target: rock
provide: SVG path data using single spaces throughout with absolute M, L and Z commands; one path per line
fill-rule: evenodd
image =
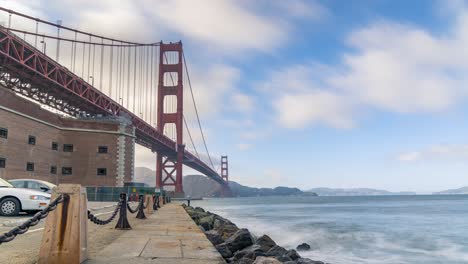
M 264 235 L 260 237 L 255 241 L 255 244 L 260 246 L 262 251 L 266 252 L 276 245 L 276 244 L 268 235 Z
M 226 244 L 220 244 L 215 246 L 218 251 L 222 256 L 223 258 L 228 259 L 226 258 L 231 258 L 233 255 L 232 251 L 228 248 Z
M 230 221 L 218 216 L 216 216 L 214 221 L 213 228 L 214 229 L 220 234 L 223 239 L 224 240 L 225 240 L 231 236 L 239 230 L 239 229 L 236 225 L 231 222 Z
M 303 243 L 299 245 L 295 248 L 299 251 L 306 251 L 311 249 L 311 246 L 310 245 L 306 243 Z
M 205 212 L 205 210 L 203 208 L 199 207 L 195 207 L 195 209 L 193 210 L 201 212 Z
M 242 258 L 238 260 L 236 260 L 230 263 L 237 264 L 252 264 L 254 261 L 254 259 L 246 258 Z
M 293 250 L 288 250 L 288 253 L 285 255 L 287 256 L 293 260 L 295 260 L 301 258 L 301 256 L 295 251 L 297 250 L 291 249 Z
M 268 257 L 259 257 L 252 263 L 255 264 L 281 264 L 281 262 L 274 258 Z
M 325 264 L 324 262 L 320 261 L 316 261 L 306 258 L 301 258 L 294 261 L 296 262 L 294 263 L 299 264 Z
M 220 236 L 216 230 L 210 230 L 205 232 L 204 232 L 206 236 L 211 243 L 216 246 L 217 245 L 223 243 L 224 241 L 221 236 Z
M 260 246 L 255 244 L 254 245 L 247 247 L 235 253 L 233 259 L 236 260 L 243 258 L 249 258 L 253 260 L 255 260 L 256 257 L 261 256 L 266 256 L 266 252 L 262 250 Z
M 276 259 L 283 263 L 288 261 L 292 261 L 292 259 L 286 255 L 282 255 L 284 256 L 276 257 L 275 257 Z
M 279 257 L 287 254 L 289 252 L 284 248 L 280 246 L 276 245 L 270 249 L 266 254 L 268 256 L 272 256 Z
M 250 233 L 247 229 L 240 229 L 235 233 L 227 239 L 226 239 L 224 243 L 220 244 L 219 246 L 223 245 L 227 247 L 231 252 L 235 252 L 239 250 L 241 250 L 253 244 L 253 239 Z
M 198 222 L 199 225 L 203 227 L 206 231 L 213 229 L 213 225 L 215 218 L 215 216 L 214 215 L 210 215 L 199 219 Z

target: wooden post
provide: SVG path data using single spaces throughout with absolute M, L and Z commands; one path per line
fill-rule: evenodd
M 145 214 L 148 215 L 153 214 L 153 199 L 151 195 L 145 194 L 145 203 L 147 206 L 145 210 Z
M 161 207 L 164 205 L 163 198 L 164 197 L 160 195 L 159 198 L 159 203 Z
M 40 248 L 38 264 L 59 264 L 63 263 L 78 264 L 84 262 L 87 258 L 87 204 L 86 189 L 76 184 L 61 184 L 54 190 L 51 201 L 61 194 L 65 194 L 65 200 L 57 206 L 55 210 L 49 213 L 46 219 L 42 240 Z

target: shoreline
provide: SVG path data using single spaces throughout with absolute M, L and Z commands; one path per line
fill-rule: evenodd
M 200 207 L 193 207 L 181 204 L 189 215 L 205 234 L 208 239 L 223 257 L 227 263 L 240 264 L 275 264 L 279 263 L 294 264 L 327 264 L 324 262 L 301 257 L 299 253 L 294 249 L 286 249 L 276 244 L 269 236 L 265 234 L 259 237 L 252 234 L 248 229 L 240 228 L 235 224 L 229 220 L 218 215 L 205 210 Z

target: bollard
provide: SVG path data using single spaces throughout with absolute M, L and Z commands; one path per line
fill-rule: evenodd
M 65 198 L 64 202 L 58 205 L 55 211 L 50 212 L 45 221 L 45 225 L 41 244 L 39 252 L 38 264 L 83 263 L 87 258 L 87 202 L 86 189 L 76 184 L 60 184 L 53 192 L 51 201 L 60 194 L 64 194 Z
M 153 206 L 153 210 L 156 211 L 158 208 L 157 201 L 157 197 L 154 193 L 154 195 L 152 195 Z
M 115 227 L 115 229 L 126 230 L 132 229 L 128 221 L 127 216 L 127 194 L 125 193 L 121 193 L 120 196 L 120 200 L 121 202 L 120 207 L 119 218 Z
M 139 196 L 139 201 L 138 212 L 136 216 L 137 219 L 146 219 L 146 217 L 144 211 L 144 196 L 142 195 Z
M 162 201 L 163 201 L 163 205 L 167 204 L 166 203 L 166 197 L 164 194 Z
M 144 195 L 146 202 L 145 214 L 148 215 L 154 214 L 153 213 L 153 200 L 151 195 L 145 194 L 147 195 Z
M 163 202 L 163 197 L 161 196 L 159 196 L 158 203 L 158 207 L 161 208 L 162 207 L 164 203 Z
M 157 208 L 161 208 L 161 207 L 160 200 L 161 202 L 160 196 L 156 196 L 157 202 Z

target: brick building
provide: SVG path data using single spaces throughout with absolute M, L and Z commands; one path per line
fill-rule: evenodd
M 84 186 L 123 186 L 124 182 L 133 182 L 134 155 L 135 145 L 134 128 L 128 120 L 122 117 L 114 118 L 99 118 L 89 119 L 65 117 L 44 109 L 38 104 L 16 95 L 10 91 L 0 86 L 0 178 L 7 179 L 30 178 L 43 180 L 54 183 L 78 183 Z

